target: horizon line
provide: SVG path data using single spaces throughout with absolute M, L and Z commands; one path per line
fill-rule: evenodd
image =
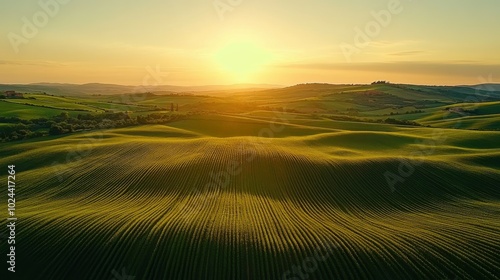
M 111 83 L 93 82 L 81 83 L 59 82 L 42 82 L 20 83 L 0 83 L 0 85 L 6 86 L 10 85 L 14 86 L 41 85 L 70 85 L 74 86 L 97 85 L 122 86 L 125 87 L 142 87 L 146 88 L 169 87 L 219 87 L 242 86 L 267 86 L 277 88 L 282 88 L 291 87 L 299 85 L 310 85 L 314 84 L 323 85 L 336 85 L 340 86 L 351 85 L 372 85 L 375 81 L 371 83 L 341 83 L 319 82 L 304 82 L 284 85 L 282 84 L 254 83 L 245 83 L 223 84 L 212 84 L 190 85 L 177 85 L 173 84 L 151 85 L 147 86 L 143 85 L 138 85 Z M 411 83 L 402 83 L 386 81 L 388 82 L 385 84 L 400 85 L 432 86 L 462 86 L 466 87 L 470 86 L 489 85 L 493 85 L 500 84 L 500 82 L 493 82 L 473 84 L 433 84 Z

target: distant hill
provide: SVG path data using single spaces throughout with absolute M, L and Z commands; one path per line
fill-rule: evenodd
M 494 91 L 500 91 L 500 84 L 488 83 L 484 84 L 482 84 L 470 86 L 469 87 L 476 89 Z
M 364 99 L 366 94 L 379 94 L 400 99 L 397 104 L 391 103 L 392 106 L 400 105 L 405 102 L 418 101 L 436 101 L 453 103 L 458 102 L 469 102 L 473 100 L 482 101 L 500 101 L 500 90 L 491 90 L 490 88 L 477 86 L 477 88 L 470 86 L 432 86 L 401 84 L 372 84 L 368 85 L 354 84 L 330 84 L 309 83 L 305 84 L 300 84 L 288 87 L 282 88 L 264 90 L 257 92 L 248 93 L 255 98 L 276 98 L 292 100 L 308 98 L 330 99 L 332 98 L 339 99 L 333 96 L 340 94 L 344 96 L 346 102 L 357 102 Z
M 188 93 L 198 95 L 223 96 L 251 93 L 255 97 L 269 97 L 278 96 L 288 98 L 306 98 L 338 93 L 349 93 L 369 91 L 376 91 L 411 100 L 435 100 L 459 102 L 471 97 L 471 95 L 477 96 L 480 101 L 496 101 L 500 99 L 500 84 L 487 84 L 464 86 L 435 86 L 392 84 L 380 84 L 370 85 L 314 83 L 300 84 L 288 87 L 265 84 L 206 85 L 202 86 L 183 86 L 163 85 L 147 87 L 94 83 L 82 84 L 40 83 L 32 84 L 0 84 L 0 92 L 11 90 L 29 93 L 45 93 L 54 95 L 63 96 L 108 95 L 128 94 L 150 92 L 160 95 L 168 95 L 174 93 Z
M 86 95 L 105 95 L 126 94 L 146 92 L 153 92 L 163 94 L 173 93 L 198 92 L 211 92 L 218 91 L 241 90 L 251 90 L 277 88 L 277 85 L 257 84 L 214 85 L 198 86 L 181 86 L 163 85 L 147 87 L 118 85 L 112 84 L 91 83 L 79 85 L 75 84 L 47 83 L 36 83 L 32 84 L 0 84 L 0 91 L 13 90 L 21 92 L 44 92 L 48 94 L 73 96 Z

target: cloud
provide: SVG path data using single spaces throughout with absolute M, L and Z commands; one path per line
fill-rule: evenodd
M 56 62 L 48 61 L 33 61 L 21 60 L 17 61 L 13 60 L 0 60 L 0 65 L 13 66 L 44 66 L 48 67 L 61 66 L 65 66 L 65 64 Z
M 401 40 L 397 41 L 381 40 L 374 40 L 369 43 L 371 47 L 384 48 L 396 47 L 400 48 L 405 46 L 409 46 L 413 45 L 414 46 L 418 44 L 422 44 L 422 41 L 412 40 Z
M 391 73 L 415 75 L 437 75 L 448 76 L 473 77 L 484 75 L 492 74 L 495 76 L 500 76 L 500 64 L 461 63 L 451 62 L 376 62 L 372 63 L 307 63 L 287 64 L 275 65 L 280 68 L 297 69 L 321 70 L 330 71 L 341 71 Z
M 409 56 L 421 54 L 425 53 L 426 52 L 418 50 L 414 50 L 412 51 L 405 51 L 401 52 L 391 53 L 388 55 L 395 56 Z

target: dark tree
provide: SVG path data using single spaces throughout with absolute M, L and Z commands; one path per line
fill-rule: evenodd
M 61 126 L 56 124 L 52 124 L 51 128 L 50 126 L 49 134 L 52 135 L 59 135 L 64 133 L 65 131 Z

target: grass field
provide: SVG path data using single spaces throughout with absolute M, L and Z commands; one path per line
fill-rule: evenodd
M 138 104 L 123 104 L 118 102 L 128 99 L 118 97 L 110 100 L 99 99 L 90 97 L 69 97 L 53 96 L 41 94 L 25 94 L 25 99 L 9 99 L 0 101 L 1 116 L 16 117 L 24 119 L 43 118 L 56 116 L 64 112 L 68 112 L 68 114 L 75 117 L 79 114 L 97 114 L 107 112 L 122 112 L 127 111 L 140 112 L 144 111 L 149 112 L 157 109 L 154 106 Z
M 0 102 L 1 115 L 24 118 L 51 117 L 66 111 L 72 116 L 89 113 L 96 114 L 107 112 L 129 112 L 134 115 L 169 111 L 171 104 L 178 105 L 180 112 L 217 112 L 245 114 L 250 112 L 282 109 L 308 115 L 312 114 L 323 115 L 342 115 L 379 120 L 392 117 L 403 120 L 412 120 L 427 125 L 442 127 L 451 127 L 444 122 L 451 119 L 465 116 L 452 110 L 474 110 L 470 117 L 494 115 L 500 113 L 500 92 L 486 92 L 470 88 L 456 87 L 435 87 L 385 84 L 381 85 L 338 85 L 306 84 L 286 88 L 228 93 L 222 96 L 201 92 L 197 94 L 153 93 L 112 95 L 81 95 L 57 96 L 35 93 L 26 94 L 26 99 L 10 99 Z M 498 122 L 492 123 L 491 118 L 484 123 L 479 118 L 474 120 L 474 124 L 465 124 L 464 129 L 474 129 L 495 130 L 500 129 Z
M 153 125 L 73 134 L 65 137 L 49 137 L 13 143 L 0 143 L 0 167 L 15 163 L 18 174 L 18 202 L 20 226 L 18 237 L 18 266 L 31 268 L 22 270 L 24 279 L 112 279 L 111 268 L 124 268 L 138 279 L 453 279 L 498 279 L 500 272 L 498 257 L 500 250 L 500 145 L 500 132 L 404 127 L 382 124 L 335 121 L 296 114 L 256 111 L 248 114 L 226 114 L 199 116 L 165 125 Z M 388 171 L 403 180 L 392 186 L 387 180 Z M 410 166 L 400 167 L 411 157 Z

